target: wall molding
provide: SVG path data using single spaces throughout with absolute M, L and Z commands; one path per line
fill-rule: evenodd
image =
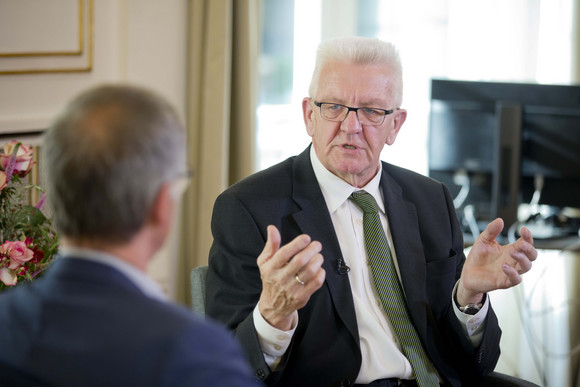
M 40 117 L 36 118 L 12 119 L 0 119 L 0 135 L 12 135 L 33 133 L 42 132 L 46 130 L 50 125 L 54 117 Z
M 11 28 L 11 35 L 0 39 L 0 47 L 9 47 L 3 51 L 0 48 L 0 75 L 88 72 L 92 70 L 93 62 L 93 0 L 68 0 L 70 1 L 51 2 L 50 6 L 58 9 L 51 9 L 57 13 L 71 16 L 62 20 L 60 30 L 53 32 L 54 36 L 34 36 L 36 32 L 23 28 Z M 43 7 L 31 7 L 26 1 L 10 3 L 13 8 L 8 8 L 7 12 L 14 12 L 14 18 L 25 13 L 35 12 L 42 13 Z M 64 49 L 45 49 L 42 42 L 46 45 L 56 47 L 64 47 Z M 42 14 L 28 14 L 31 19 L 42 18 Z M 10 14 L 4 14 L 2 18 L 10 18 Z M 71 41 L 75 42 L 76 47 L 71 47 Z M 59 6 L 62 12 L 58 12 Z M 21 49 L 17 48 L 20 43 Z

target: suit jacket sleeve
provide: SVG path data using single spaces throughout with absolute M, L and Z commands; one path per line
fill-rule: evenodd
M 447 322 L 445 331 L 449 335 L 454 335 L 456 339 L 452 340 L 460 349 L 459 353 L 463 352 L 472 355 L 466 357 L 462 356 L 456 359 L 458 362 L 456 366 L 460 374 L 463 374 L 463 379 L 468 381 L 472 378 L 478 379 L 483 375 L 487 374 L 493 371 L 499 358 L 500 352 L 499 347 L 501 332 L 497 318 L 491 305 L 486 318 L 486 325 L 482 341 L 478 347 L 474 348 L 472 343 L 465 335 L 462 327 L 456 317 L 452 304 L 448 311 L 446 318 Z M 449 190 L 442 184 L 446 200 L 453 231 L 454 239 L 462 242 L 455 248 L 460 252 L 461 258 L 461 263 L 458 267 L 458 272 L 457 277 L 459 278 L 465 259 L 463 252 L 463 239 Z
M 484 375 L 492 372 L 499 358 L 499 344 L 501 333 L 496 316 L 491 306 L 488 311 L 485 330 L 481 344 L 475 349 L 465 333 L 453 310 L 451 291 L 440 295 L 445 297 L 444 302 L 448 305 L 440 318 L 435 320 L 443 336 L 432 335 L 436 345 L 431 348 L 433 352 L 437 352 L 446 360 L 437 364 L 447 377 L 453 379 L 458 375 L 462 384 L 474 384 Z M 450 256 L 456 259 L 455 277 L 454 281 L 447 281 L 452 287 L 460 276 L 466 258 L 463 252 L 463 239 L 449 190 L 443 184 L 439 184 L 446 204 L 437 206 L 447 210 L 449 223 L 451 231 L 450 250 Z M 427 294 L 437 294 L 437 289 L 429 288 L 430 280 L 434 275 L 433 265 L 437 262 L 430 262 L 427 257 Z M 433 218 L 435 223 L 426 225 L 431 229 L 430 236 L 438 235 L 434 228 L 438 225 L 441 229 L 445 223 L 444 216 Z M 438 301 L 430 300 L 431 308 L 436 314 Z M 428 246 L 427 238 L 423 237 L 426 251 L 431 250 Z M 427 222 L 424 217 L 423 222 Z
M 265 244 L 265 230 L 260 230 L 248 211 L 238 198 L 231 191 L 227 191 L 216 199 L 212 220 L 212 230 L 214 241 L 210 251 L 206 299 L 207 315 L 225 324 L 235 332 L 235 336 L 241 344 L 248 358 L 257 380 L 265 380 L 270 374 L 270 369 L 266 363 L 259 343 L 252 316 L 252 312 L 258 302 L 261 291 L 261 285 L 260 274 L 256 264 L 256 260 Z

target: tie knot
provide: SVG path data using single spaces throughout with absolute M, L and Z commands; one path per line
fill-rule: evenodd
M 351 193 L 349 200 L 351 200 L 365 213 L 378 213 L 378 206 L 373 196 L 365 191 L 359 191 Z

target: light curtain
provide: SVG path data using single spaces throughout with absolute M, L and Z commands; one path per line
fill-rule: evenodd
M 177 275 L 177 289 L 176 300 L 189 305 L 191 297 L 190 292 L 189 275 L 192 268 L 207 264 L 209 250 L 212 240 L 210 226 L 211 214 L 215 198 L 228 186 L 253 172 L 255 147 L 257 78 L 259 0 L 191 0 L 189 4 L 188 57 L 188 75 L 186 113 L 188 136 L 188 155 L 193 174 L 192 184 L 185 195 L 182 214 L 181 257 Z

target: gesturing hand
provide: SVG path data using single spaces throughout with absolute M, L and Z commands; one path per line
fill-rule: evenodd
M 308 235 L 301 235 L 281 248 L 281 236 L 276 226 L 268 226 L 267 233 L 267 241 L 264 248 L 257 261 L 262 281 L 262 289 L 258 306 L 260 313 L 269 324 L 281 330 L 291 330 L 292 316 L 294 312 L 306 305 L 312 294 L 322 286 L 325 278 L 325 270 L 321 268 L 324 259 L 320 253 L 322 247 L 320 243 L 312 240 Z
M 496 240 L 503 228 L 503 220 L 498 218 L 491 222 L 481 234 L 473 245 L 463 268 L 457 294 L 457 300 L 460 305 L 480 302 L 484 293 L 498 289 L 506 289 L 521 283 L 521 274 L 525 273 L 531 269 L 532 263 L 537 257 L 537 252 L 533 245 L 533 239 L 529 230 L 523 226 L 520 231 L 521 236 L 516 242 L 508 245 L 499 245 Z

